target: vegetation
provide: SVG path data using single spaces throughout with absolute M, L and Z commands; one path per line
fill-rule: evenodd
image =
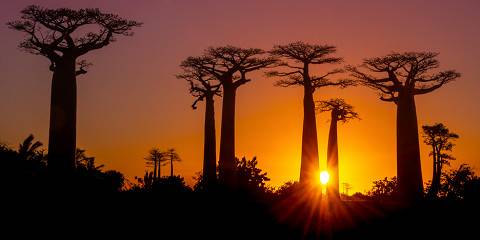
M 448 128 L 440 123 L 438 123 L 431 126 L 427 125 L 422 126 L 424 136 L 424 143 L 431 146 L 432 150 L 429 155 L 433 157 L 433 171 L 431 183 L 430 188 L 429 186 L 428 196 L 435 198 L 438 194 L 440 186 L 442 171 L 444 165 L 449 166 L 450 164 L 450 160 L 456 160 L 453 156 L 445 153 L 452 150 L 454 145 L 451 141 L 460 138 L 456 133 L 450 132 Z

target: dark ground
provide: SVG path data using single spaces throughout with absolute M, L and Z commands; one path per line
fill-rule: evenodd
M 282 199 L 259 201 L 241 194 L 209 194 L 191 193 L 168 197 L 146 193 L 122 193 L 113 195 L 35 195 L 18 194 L 8 197 L 2 195 L 2 220 L 0 236 L 4 239 L 22 239 L 27 236 L 42 237 L 59 236 L 67 239 L 81 237 L 96 238 L 105 237 L 109 239 L 117 237 L 139 239 L 147 237 L 151 239 L 479 239 L 480 227 L 478 202 L 426 201 L 408 205 L 391 202 L 369 201 L 345 201 L 327 204 L 326 201 L 318 201 L 295 199 Z M 12 233 L 13 237 L 4 238 Z

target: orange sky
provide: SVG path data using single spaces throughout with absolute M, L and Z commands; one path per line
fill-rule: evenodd
M 79 3 L 58 0 L 32 1 L 20 1 L 0 2 L 0 23 L 15 19 L 24 6 L 33 3 L 49 7 L 96 7 L 144 22 L 133 37 L 121 38 L 115 43 L 86 57 L 93 65 L 88 74 L 78 78 L 78 146 L 85 149 L 107 168 L 119 170 L 130 177 L 143 175 L 145 167 L 143 159 L 152 145 L 164 148 L 175 147 L 183 160 L 174 167 L 191 185 L 194 174 L 201 171 L 203 143 L 203 104 L 196 110 L 192 110 L 187 84 L 173 76 L 180 71 L 178 65 L 187 56 L 200 54 L 205 47 L 230 44 L 242 47 L 257 47 L 268 49 L 274 44 L 281 44 L 299 40 L 314 43 L 328 43 L 338 46 L 338 55 L 344 57 L 347 64 L 359 64 L 362 58 L 387 54 L 393 51 L 438 50 L 442 69 L 450 68 L 462 72 L 462 78 L 433 93 L 417 97 L 418 125 L 442 122 L 461 136 L 453 153 L 457 158 L 453 166 L 468 162 L 480 173 L 480 143 L 479 79 L 480 39 L 480 2 L 476 1 L 428 1 L 303 1 L 137 1 L 83 1 Z M 273 186 L 299 177 L 302 118 L 302 88 L 279 88 L 273 86 L 274 79 L 267 79 L 260 72 L 252 75 L 253 81 L 239 89 L 237 95 L 236 156 L 258 157 L 259 166 L 267 172 Z M 395 104 L 381 102 L 373 90 L 358 87 L 344 90 L 325 88 L 315 93 L 316 100 L 340 96 L 357 108 L 362 120 L 339 125 L 340 182 L 349 182 L 353 188 L 350 192 L 369 190 L 373 180 L 395 175 Z M 51 72 L 48 71 L 48 60 L 18 51 L 16 47 L 22 35 L 1 26 L 0 66 L 0 141 L 15 146 L 31 132 L 47 145 Z M 325 168 L 328 131 L 328 114 L 319 114 L 317 121 L 321 167 Z M 431 178 L 431 161 L 426 147 L 421 143 L 424 182 Z M 216 100 L 217 134 L 220 130 L 220 99 Z

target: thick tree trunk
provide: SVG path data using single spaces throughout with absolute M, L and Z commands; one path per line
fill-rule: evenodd
M 300 174 L 300 183 L 305 184 L 315 184 L 317 181 L 318 183 L 319 173 L 318 145 L 316 124 L 315 107 L 313 97 L 313 91 L 310 86 L 304 86 L 304 100 L 303 104 L 304 116 L 303 122 L 302 145 L 301 167 Z
M 206 186 L 210 186 L 216 182 L 216 147 L 215 124 L 214 101 L 213 96 L 206 96 L 205 124 L 204 127 L 204 151 L 203 174 Z
M 76 135 L 76 89 L 75 58 L 68 59 L 64 57 L 63 62 L 56 64 L 52 80 L 50 115 L 49 141 L 48 152 L 48 169 L 55 175 L 61 175 L 68 176 L 74 171 L 75 167 Z
M 328 145 L 327 154 L 327 168 L 330 175 L 330 180 L 327 187 L 328 190 L 327 193 L 330 197 L 335 197 L 339 198 L 339 180 L 338 157 L 338 149 L 337 126 L 337 114 L 336 110 L 331 110 L 331 123 L 329 133 Z
M 418 127 L 414 97 L 410 92 L 405 91 L 400 93 L 397 105 L 397 174 L 399 191 L 400 197 L 406 200 L 417 200 L 422 198 L 423 194 L 423 185 L 421 168 L 419 144 Z
M 236 88 L 231 84 L 223 84 L 224 92 L 222 110 L 221 137 L 220 143 L 219 166 L 219 180 L 229 186 L 233 186 L 235 183 L 235 131 L 234 127 L 235 125 L 235 102 Z

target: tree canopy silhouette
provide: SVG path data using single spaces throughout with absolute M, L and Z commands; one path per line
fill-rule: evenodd
M 166 164 L 167 159 L 168 161 L 166 154 L 159 149 L 154 147 L 150 150 L 148 155 L 145 159 L 147 164 L 147 166 L 153 166 L 153 180 L 159 179 L 161 176 L 161 166 L 167 165 Z
M 348 66 L 347 69 L 358 84 L 371 88 L 379 92 L 381 100 L 395 103 L 397 107 L 397 173 L 400 196 L 406 199 L 417 199 L 422 197 L 423 193 L 423 186 L 420 157 L 418 130 L 415 102 L 415 96 L 429 93 L 454 80 L 461 76 L 458 72 L 451 70 L 443 71 L 431 74 L 431 71 L 439 67 L 439 62 L 437 59 L 438 53 L 428 52 L 406 52 L 404 53 L 393 53 L 385 56 L 365 59 L 360 67 Z
M 423 125 L 422 127 L 423 131 L 424 143 L 432 147 L 432 151 L 428 154 L 433 157 L 433 173 L 430 187 L 428 193 L 429 197 L 437 197 L 439 190 L 441 181 L 442 171 L 444 165 L 450 165 L 450 160 L 456 160 L 453 156 L 445 152 L 452 151 L 454 145 L 451 141 L 458 139 L 459 135 L 450 131 L 446 126 L 441 123 L 437 123 L 433 125 Z
M 331 56 L 336 53 L 336 46 L 311 44 L 301 42 L 295 42 L 284 45 L 278 45 L 274 46 L 270 53 L 273 57 L 283 59 L 278 65 L 284 69 L 267 72 L 267 76 L 282 78 L 275 84 L 282 87 L 297 86 L 302 86 L 304 90 L 303 111 L 304 109 L 302 144 L 302 151 L 300 177 L 300 183 L 312 182 L 316 182 L 319 168 L 317 133 L 315 111 L 315 106 L 313 96 L 316 89 L 329 86 L 338 86 L 345 87 L 351 83 L 351 81 L 345 80 L 334 80 L 329 77 L 344 71 L 340 69 L 335 69 L 322 75 L 315 75 L 311 73 L 312 69 L 312 65 L 333 64 L 337 64 L 342 62 L 342 58 Z
M 354 110 L 353 106 L 345 102 L 345 100 L 337 98 L 338 99 L 332 99 L 325 101 L 319 101 L 317 105 L 317 109 L 321 112 L 331 112 L 331 121 L 329 133 L 327 153 L 327 168 L 330 175 L 329 183 L 327 187 L 328 191 L 328 194 L 338 198 L 340 197 L 339 188 L 339 180 L 338 157 L 338 147 L 337 126 L 337 122 L 340 121 L 344 123 L 352 119 L 359 118 L 357 113 Z
M 179 155 L 174 148 L 171 148 L 164 152 L 163 153 L 168 161 L 170 162 L 170 177 L 174 177 L 174 171 L 173 162 L 177 161 L 177 162 L 181 161 L 181 159 Z
M 56 173 L 71 173 L 75 167 L 76 133 L 76 76 L 86 73 L 87 61 L 77 59 L 91 51 L 105 47 L 115 40 L 115 36 L 121 35 L 126 36 L 132 35 L 132 28 L 141 26 L 139 22 L 124 19 L 114 14 L 104 13 L 97 9 L 83 9 L 75 10 L 66 8 L 50 9 L 35 5 L 31 5 L 21 11 L 21 19 L 7 23 L 9 28 L 26 34 L 26 39 L 20 43 L 19 47 L 32 54 L 44 56 L 50 60 L 50 69 L 53 73 L 52 82 L 50 114 L 50 125 L 48 153 L 48 168 Z M 98 31 L 84 31 L 94 29 Z
M 231 46 L 226 46 L 222 47 L 211 47 L 205 50 L 203 55 L 198 57 L 189 57 L 182 63 L 182 67 L 196 68 L 200 71 L 209 75 L 219 81 L 222 86 L 223 92 L 222 115 L 219 163 L 219 179 L 226 184 L 233 185 L 235 180 L 235 102 L 237 89 L 252 80 L 247 78 L 247 73 L 264 68 L 272 66 L 276 61 L 273 57 L 263 57 L 264 51 L 257 48 L 242 48 Z
M 207 187 L 216 182 L 216 141 L 214 100 L 214 96 L 221 96 L 221 84 L 216 78 L 198 66 L 191 65 L 185 60 L 181 65 L 183 73 L 176 76 L 185 80 L 189 83 L 190 94 L 195 97 L 195 99 L 191 107 L 196 110 L 198 102 L 205 100 L 204 140 L 204 147 L 203 170 L 202 176 L 204 183 Z

